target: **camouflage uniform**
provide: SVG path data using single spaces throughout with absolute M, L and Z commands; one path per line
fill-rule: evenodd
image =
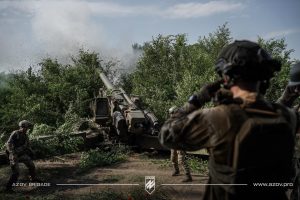
M 179 163 L 182 165 L 183 169 L 185 172 L 186 177 L 183 181 L 183 182 L 187 182 L 192 181 L 191 172 L 190 174 L 190 169 L 186 160 L 186 152 L 182 150 L 171 149 L 171 152 L 170 159 L 172 163 L 174 170 L 173 174 L 172 172 L 172 176 L 174 176 L 179 175 L 180 171 L 179 170 Z M 178 109 L 177 106 L 174 106 L 170 108 L 168 112 L 170 116 L 174 116 L 173 115 L 177 110 Z
M 300 128 L 299 126 L 296 136 L 295 154 L 295 165 L 296 175 L 293 184 L 293 188 L 291 193 L 290 200 L 299 200 L 300 198 Z M 299 117 L 300 115 L 300 109 L 297 110 Z M 300 125 L 300 120 L 299 123 Z
M 183 169 L 185 172 L 185 174 L 187 177 L 186 181 L 189 181 L 187 180 L 188 178 L 190 182 L 191 180 L 191 178 L 190 169 L 186 160 L 186 152 L 182 150 L 177 150 L 171 149 L 171 157 L 170 159 L 174 168 L 174 172 L 173 175 L 178 175 L 179 173 L 179 162 L 182 165 Z
M 8 140 L 6 145 L 9 156 L 10 165 L 12 170 L 12 173 L 9 180 L 7 184 L 7 190 L 11 190 L 12 186 L 13 183 L 17 182 L 19 175 L 19 163 L 24 163 L 29 170 L 29 173 L 31 177 L 31 179 L 36 179 L 35 166 L 31 158 L 32 156 L 32 152 L 29 146 L 29 139 L 27 134 L 20 131 L 21 130 L 15 130 L 10 136 Z
M 264 199 L 281 200 L 288 200 L 285 187 L 256 187 L 255 183 L 288 183 L 294 175 L 293 157 L 294 153 L 295 132 L 298 125 L 296 113 L 282 105 L 269 103 L 265 100 L 259 87 L 262 82 L 268 85 L 268 81 L 273 77 L 275 71 L 279 71 L 281 67 L 280 63 L 270 57 L 258 44 L 248 41 L 236 41 L 222 50 L 216 64 L 216 71 L 222 79 L 224 85 L 231 90 L 232 96 L 226 93 L 225 97 L 221 94 L 220 85 L 218 81 L 201 88 L 199 94 L 193 95 L 185 106 L 180 109 L 163 124 L 159 136 L 161 144 L 172 149 L 179 149 L 191 151 L 207 148 L 209 152 L 209 179 L 204 196 L 204 200 L 260 200 Z M 202 109 L 203 105 L 213 99 L 218 98 L 217 106 L 211 108 Z M 240 186 L 235 184 L 245 184 Z
M 300 63 L 297 63 L 291 67 L 289 78 L 290 79 L 288 84 L 285 89 L 282 95 L 277 101 L 277 102 L 289 107 L 292 107 L 296 99 L 298 99 L 300 95 Z M 300 198 L 300 128 L 299 128 L 296 135 L 295 157 L 295 161 L 296 175 L 294 181 L 294 185 L 293 190 L 291 194 L 291 200 L 299 200 Z M 300 115 L 300 104 L 294 107 L 294 108 L 296 112 Z

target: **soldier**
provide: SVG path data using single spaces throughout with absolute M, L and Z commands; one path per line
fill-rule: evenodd
M 289 75 L 290 80 L 282 95 L 278 100 L 278 103 L 281 103 L 291 108 L 294 102 L 300 95 L 300 62 L 291 67 L 290 76 Z
M 300 95 L 300 63 L 296 63 L 298 64 L 293 65 L 290 72 L 290 80 L 282 95 L 278 100 L 278 104 L 279 103 L 283 104 L 289 107 L 292 107 L 294 102 Z M 297 134 L 295 160 L 295 162 L 297 174 L 294 181 L 293 190 L 291 194 L 291 200 L 296 200 L 300 199 L 300 147 L 300 131 L 298 128 Z M 295 109 L 299 114 L 300 110 L 300 104 L 298 104 Z
M 189 150 L 195 150 L 207 148 L 209 152 L 209 179 L 203 199 L 250 200 L 267 199 L 278 200 L 288 199 L 286 195 L 287 186 L 283 183 L 288 183 L 294 175 L 293 162 L 295 135 L 297 124 L 297 114 L 286 107 L 279 104 L 271 104 L 264 99 L 261 88 L 267 86 L 270 79 L 274 76 L 274 72 L 280 70 L 282 64 L 269 56 L 267 52 L 254 42 L 244 40 L 233 42 L 222 50 L 218 57 L 215 69 L 222 79 L 202 87 L 199 93 L 192 96 L 187 103 L 167 120 L 161 129 L 159 139 L 162 144 L 170 148 Z M 204 104 L 210 101 L 213 97 L 217 99 L 217 105 L 212 108 L 200 109 Z
M 182 165 L 183 169 L 185 172 L 185 179 L 182 180 L 182 182 L 190 182 L 192 181 L 192 177 L 190 171 L 190 169 L 186 160 L 186 152 L 182 150 L 171 149 L 171 152 L 170 159 L 172 163 L 174 170 L 174 171 L 172 174 L 172 176 L 177 176 L 180 174 L 179 167 L 179 163 Z M 178 107 L 174 106 L 169 109 L 169 114 L 171 117 L 173 113 L 174 114 Z
M 19 175 L 19 164 L 20 162 L 24 163 L 29 170 L 29 173 L 31 177 L 31 181 L 37 181 L 36 177 L 35 166 L 32 160 L 31 160 L 33 156 L 32 150 L 30 149 L 28 136 L 26 133 L 28 129 L 28 128 L 32 126 L 31 123 L 26 120 L 24 120 L 19 122 L 19 130 L 14 131 L 10 136 L 6 144 L 6 150 L 9 156 L 10 165 L 11 167 L 12 173 L 8 182 L 6 186 L 6 190 L 9 192 L 13 192 L 12 188 L 13 184 L 17 182 Z

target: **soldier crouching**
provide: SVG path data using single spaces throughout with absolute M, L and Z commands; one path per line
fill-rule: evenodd
M 19 163 L 24 163 L 29 170 L 30 178 L 31 176 L 31 181 L 33 181 L 37 180 L 36 177 L 36 173 L 35 166 L 32 160 L 33 154 L 32 150 L 30 149 L 29 140 L 27 133 L 28 128 L 32 126 L 32 124 L 26 120 L 22 120 L 24 121 L 19 122 L 19 130 L 14 131 L 10 136 L 6 144 L 6 152 L 8 153 L 9 157 L 10 166 L 12 171 L 12 173 L 6 186 L 6 191 L 11 192 L 13 184 L 17 182 L 19 175 Z

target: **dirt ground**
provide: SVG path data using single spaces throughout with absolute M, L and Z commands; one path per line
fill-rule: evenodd
M 50 199 L 57 199 L 58 195 L 62 199 L 74 198 L 84 194 L 88 195 L 107 191 L 120 192 L 127 195 L 130 200 L 130 193 L 136 189 L 143 191 L 145 195 L 149 195 L 144 191 L 145 183 L 145 176 L 155 176 L 156 190 L 150 195 L 155 195 L 155 193 L 166 194 L 168 199 L 185 200 L 198 200 L 203 196 L 204 186 L 200 184 L 206 183 L 208 178 L 206 174 L 197 174 L 193 173 L 193 182 L 181 186 L 184 175 L 171 177 L 172 169 L 167 155 L 155 155 L 145 153 L 141 154 L 134 153 L 125 161 L 119 164 L 107 167 L 96 167 L 84 172 L 79 172 L 78 167 L 80 157 L 80 153 L 75 153 L 44 160 L 39 160 L 35 161 L 37 169 L 38 175 L 44 183 L 50 183 L 51 187 L 33 187 L 26 186 L 14 187 L 16 194 L 8 195 L 4 193 L 0 193 L 0 199 L 12 198 L 19 199 L 40 199 L 36 197 L 43 197 Z M 4 187 L 5 183 L 9 177 L 10 171 L 9 166 L 0 166 L 0 184 Z M 28 184 L 27 171 L 25 167 L 21 163 L 21 174 L 19 182 Z M 84 184 L 82 185 L 58 185 L 56 184 Z M 171 186 L 165 184 L 181 184 Z M 127 185 L 119 185 L 121 184 L 129 184 Z

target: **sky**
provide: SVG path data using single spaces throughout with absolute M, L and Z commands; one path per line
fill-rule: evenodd
M 142 44 L 149 41 L 160 34 L 167 35 L 186 34 L 190 44 L 195 43 L 199 38 L 217 30 L 217 28 L 227 22 L 232 34 L 233 39 L 245 39 L 256 41 L 258 36 L 267 39 L 275 38 L 276 39 L 285 38 L 289 49 L 295 49 L 292 58 L 300 59 L 300 0 L 165 0 L 112 0 L 108 1 L 84 0 L 34 0 L 14 1 L 0 1 L 0 72 L 7 72 L 26 69 L 30 66 L 36 66 L 44 58 L 49 57 L 54 58 L 63 63 L 69 63 L 71 55 L 76 55 L 81 48 L 99 53 L 100 57 L 107 59 L 118 59 L 125 69 L 137 60 L 137 56 L 132 50 L 132 44 L 137 43 Z

